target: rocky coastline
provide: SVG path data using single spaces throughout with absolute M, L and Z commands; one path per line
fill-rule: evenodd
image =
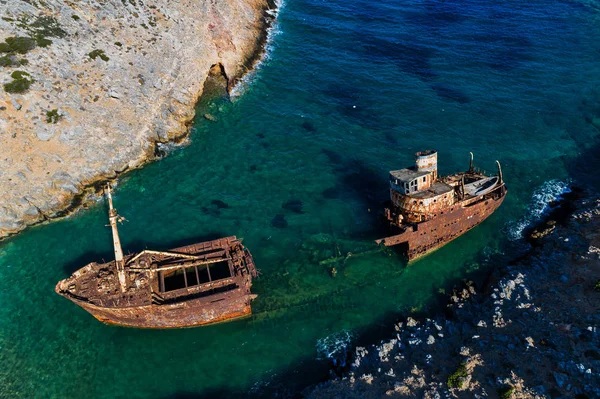
M 103 183 L 160 156 L 158 144 L 181 141 L 188 136 L 198 100 L 204 91 L 219 85 L 230 91 L 235 83 L 256 64 L 262 54 L 275 7 L 273 0 L 180 1 L 162 0 L 123 0 L 70 2 L 65 0 L 0 0 L 0 146 L 3 154 L 0 158 L 0 239 L 16 233 L 31 225 L 65 215 L 81 206 Z
M 309 398 L 378 398 L 382 397 L 459 398 L 600 398 L 600 314 L 598 310 L 600 289 L 600 200 L 588 194 L 579 198 L 565 199 L 546 215 L 545 219 L 530 228 L 526 236 L 530 244 L 521 256 L 494 270 L 479 294 L 471 282 L 454 291 L 443 314 L 432 318 L 407 318 L 397 323 L 391 333 L 392 338 L 370 346 L 356 348 L 348 360 L 346 369 L 328 381 L 304 391 L 303 396 Z

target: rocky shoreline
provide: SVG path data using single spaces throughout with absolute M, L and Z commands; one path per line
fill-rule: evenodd
M 492 272 L 486 292 L 477 294 L 472 283 L 456 290 L 450 298 L 445 315 L 430 319 L 414 319 L 410 317 L 396 324 L 393 338 L 367 347 L 357 347 L 346 371 L 336 378 L 304 391 L 304 396 L 309 398 L 442 397 L 469 398 L 600 398 L 600 314 L 598 310 L 600 289 L 600 200 L 577 199 L 564 202 L 542 222 L 529 230 L 528 238 L 532 245 L 523 256 Z
M 136 168 L 160 156 L 157 144 L 182 141 L 189 133 L 197 103 L 205 88 L 220 84 L 230 90 L 243 75 L 253 68 L 262 55 L 275 4 L 272 0 L 183 1 L 159 0 L 84 1 L 75 3 L 64 0 L 33 1 L 3 0 L 0 16 L 0 96 L 0 144 L 4 154 L 0 158 L 0 239 L 16 233 L 31 225 L 64 215 L 84 204 L 103 182 L 114 179 L 121 173 Z

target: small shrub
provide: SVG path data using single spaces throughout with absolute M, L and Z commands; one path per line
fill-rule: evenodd
M 26 72 L 22 71 L 14 71 L 11 75 L 13 81 L 3 85 L 5 91 L 9 93 L 22 93 L 28 90 L 31 85 L 35 80 L 31 78 L 30 74 Z
M 596 292 L 600 292 L 600 280 L 598 280 L 595 284 L 593 288 Z
M 29 24 L 29 30 L 34 32 L 36 36 L 45 37 L 57 37 L 61 38 L 66 36 L 67 32 L 63 30 L 58 21 L 54 17 L 50 16 L 39 16 L 33 23 Z
M 106 62 L 109 60 L 109 57 L 105 54 L 103 50 L 100 50 L 96 49 L 89 53 L 88 55 L 91 59 L 95 59 L 98 57 L 101 59 Z
M 515 391 L 515 388 L 512 386 L 507 386 L 498 389 L 498 392 L 500 399 L 510 399 L 512 398 Z
M 464 383 L 463 379 L 467 377 L 468 375 L 465 362 L 462 362 L 456 371 L 448 377 L 447 383 L 450 388 L 462 388 L 462 387 Z
M 4 43 L 0 43 L 0 52 L 7 53 L 13 53 L 25 54 L 36 47 L 36 41 L 29 37 L 13 37 L 15 36 L 6 38 Z
M 13 65 L 13 61 L 11 57 L 7 56 L 2 56 L 4 57 L 0 57 L 0 67 L 14 66 Z
M 54 110 L 48 111 L 46 113 L 46 122 L 56 124 L 62 117 L 63 116 L 59 114 L 57 109 L 52 109 Z
M 0 57 L 0 67 L 13 67 L 26 65 L 28 64 L 28 60 L 24 59 L 18 59 L 13 55 L 7 55 Z
M 113 43 L 117 46 L 120 47 L 122 47 L 122 43 L 117 41 L 118 42 Z
M 43 48 L 47 47 L 52 44 L 52 42 L 51 40 L 41 36 L 37 35 L 36 35 L 35 39 L 38 46 Z
M 74 14 L 73 16 L 72 14 L 72 19 L 76 21 L 80 20 L 80 17 L 79 16 Z

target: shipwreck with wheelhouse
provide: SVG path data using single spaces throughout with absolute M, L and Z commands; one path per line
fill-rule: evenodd
M 502 203 L 507 193 L 507 188 L 504 182 L 500 164 L 497 160 L 498 171 L 496 175 L 488 176 L 473 166 L 473 153 L 467 171 L 440 177 L 437 168 L 437 152 L 432 150 L 415 153 L 415 166 L 398 170 L 390 171 L 390 206 L 384 209 L 384 218 L 393 235 L 375 241 L 386 246 L 401 246 L 409 261 L 413 261 L 437 249 L 473 228 L 490 216 Z

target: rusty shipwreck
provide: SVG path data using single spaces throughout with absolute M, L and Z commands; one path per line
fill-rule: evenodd
M 500 164 L 497 160 L 498 173 L 490 177 L 473 166 L 473 153 L 468 171 L 441 177 L 437 174 L 437 152 L 431 150 L 416 153 L 416 166 L 390 172 L 390 195 L 391 205 L 384 209 L 384 217 L 394 235 L 376 241 L 386 246 L 400 245 L 408 258 L 409 262 L 417 259 L 437 249 L 475 227 L 493 213 L 502 203 L 508 190 L 503 180 Z
M 151 328 L 176 328 L 191 327 L 226 321 L 252 314 L 250 301 L 256 297 L 251 292 L 252 278 L 258 274 L 250 253 L 235 236 L 194 244 L 166 251 L 145 250 L 135 254 L 124 255 L 121 246 L 117 226 L 120 217 L 114 209 L 109 185 L 106 191 L 109 204 L 109 218 L 113 236 L 115 259 L 107 263 L 91 263 L 78 270 L 70 277 L 59 282 L 54 289 L 57 293 L 80 306 L 102 322 L 130 327 Z

